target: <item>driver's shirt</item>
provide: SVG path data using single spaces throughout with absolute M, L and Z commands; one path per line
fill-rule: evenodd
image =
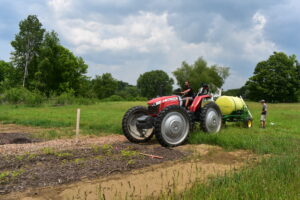
M 185 90 L 191 89 L 190 90 L 185 96 L 186 97 L 193 97 L 194 96 L 192 88 L 189 86 L 185 86 Z

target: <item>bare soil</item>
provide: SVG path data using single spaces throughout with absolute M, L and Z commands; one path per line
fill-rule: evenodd
M 84 149 L 78 149 L 56 152 L 49 148 L 44 149 L 41 154 L 32 154 L 0 156 L 0 172 L 11 172 L 20 173 L 19 175 L 15 176 L 10 173 L 6 178 L 0 178 L 0 194 L 19 191 L 32 187 L 39 187 L 50 186 L 69 183 L 80 180 L 84 178 L 94 178 L 102 176 L 107 176 L 112 174 L 124 172 L 171 160 L 177 160 L 184 157 L 186 154 L 178 150 L 165 148 L 158 145 L 140 145 L 128 143 L 120 143 L 122 144 L 105 145 Z M 163 157 L 162 159 L 156 159 L 139 154 L 141 153 L 152 154 Z
M 131 144 L 123 136 L 117 135 L 102 137 L 82 137 L 78 139 L 65 139 L 46 141 L 33 141 L 30 136 L 30 126 L 27 130 L 21 128 L 24 132 L 18 130 L 17 126 L 13 126 L 15 131 L 8 129 L 3 130 L 3 125 L 0 129 L 0 140 L 5 141 L 0 147 L 0 199 L 8 200 L 19 199 L 25 200 L 72 199 L 132 199 L 155 198 L 163 194 L 167 196 L 171 193 L 177 193 L 189 188 L 197 181 L 204 182 L 208 177 L 222 175 L 230 171 L 239 169 L 256 162 L 260 159 L 250 152 L 241 150 L 230 152 L 225 151 L 220 147 L 208 145 L 185 145 L 174 148 L 164 148 L 155 142 L 148 144 Z M 21 144 L 12 144 L 15 138 L 28 137 L 31 143 Z M 159 159 L 139 154 L 142 153 L 150 154 L 164 157 Z
M 79 136 L 78 138 L 58 139 L 53 140 L 45 141 L 39 139 L 35 139 L 31 136 L 35 133 L 42 132 L 49 129 L 25 126 L 12 124 L 0 124 L 0 154 L 6 155 L 17 154 L 24 154 L 24 152 L 31 153 L 37 153 L 41 151 L 41 149 L 48 148 L 52 148 L 57 151 L 75 149 L 73 148 L 80 149 L 89 147 L 92 145 L 97 145 L 117 143 L 125 142 L 127 141 L 125 137 L 121 135 L 111 135 L 103 137 L 89 136 Z
M 37 142 L 40 140 L 34 139 L 32 139 L 29 134 L 23 133 L 0 133 L 0 145 L 11 144 L 23 144 Z

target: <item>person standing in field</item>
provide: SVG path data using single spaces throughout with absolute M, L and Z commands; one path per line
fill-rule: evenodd
M 260 119 L 261 123 L 261 128 L 265 128 L 266 126 L 266 121 L 267 109 L 267 105 L 265 101 L 266 100 L 262 100 L 260 101 L 262 105 L 261 120 Z

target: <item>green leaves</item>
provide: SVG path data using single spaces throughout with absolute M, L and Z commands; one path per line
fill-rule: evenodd
M 293 102 L 297 101 L 297 92 L 300 88 L 299 64 L 296 59 L 296 55 L 288 56 L 282 52 L 274 52 L 274 54 L 270 56 L 268 60 L 259 62 L 256 67 L 254 71 L 254 76 L 250 77 L 247 83 L 246 82 L 246 87 L 249 92 L 248 98 L 256 101 L 261 99 L 265 99 L 270 102 Z
M 83 74 L 85 74 L 87 70 L 88 66 L 84 62 L 82 58 L 75 57 L 71 51 L 60 45 L 58 37 L 56 33 L 54 31 L 45 33 L 45 38 L 41 46 L 39 53 L 38 63 L 39 63 L 37 70 L 40 73 L 36 73 L 35 80 L 40 80 L 38 81 L 43 84 L 35 85 L 40 91 L 44 91 L 48 96 L 51 92 L 55 92 L 59 94 L 72 90 L 76 92 L 80 89 L 81 85 L 80 83 L 84 78 Z
M 174 82 L 172 78 L 169 77 L 167 73 L 161 70 L 152 70 L 154 71 L 147 72 L 141 75 L 140 76 L 137 81 L 137 86 L 140 90 L 143 97 L 152 98 L 161 95 L 163 96 L 171 94 L 172 90 L 172 86 Z
M 39 21 L 36 15 L 29 15 L 26 19 L 20 22 L 19 26 L 20 32 L 15 36 L 15 40 L 11 42 L 12 47 L 16 50 L 12 52 L 12 61 L 17 67 L 17 68 L 21 78 L 23 73 L 23 87 L 25 87 L 25 83 L 28 76 L 32 76 L 35 72 L 34 69 L 36 65 L 34 62 L 35 57 L 37 57 L 40 46 L 43 40 L 45 29 L 42 28 L 42 24 Z
M 96 94 L 97 98 L 102 99 L 110 96 L 114 94 L 118 86 L 118 84 L 117 80 L 114 79 L 110 73 L 106 73 L 101 76 L 96 76 L 96 78 L 92 81 L 93 83 L 93 92 Z
M 197 59 L 194 64 L 190 65 L 188 63 L 184 62 L 183 62 L 181 67 L 175 70 L 173 73 L 177 80 L 178 85 L 183 88 L 184 86 L 184 81 L 189 80 L 191 84 L 191 86 L 195 91 L 199 89 L 201 85 L 201 83 L 208 83 L 213 91 L 216 87 L 220 88 L 224 83 L 225 79 L 229 76 L 229 68 L 225 67 L 222 67 L 215 65 L 209 67 L 206 61 L 202 58 Z

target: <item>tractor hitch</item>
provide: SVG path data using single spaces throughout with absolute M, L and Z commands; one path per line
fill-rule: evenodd
M 154 124 L 154 118 L 151 116 L 144 115 L 138 118 L 137 119 L 136 127 L 139 129 L 148 129 L 153 128 Z

